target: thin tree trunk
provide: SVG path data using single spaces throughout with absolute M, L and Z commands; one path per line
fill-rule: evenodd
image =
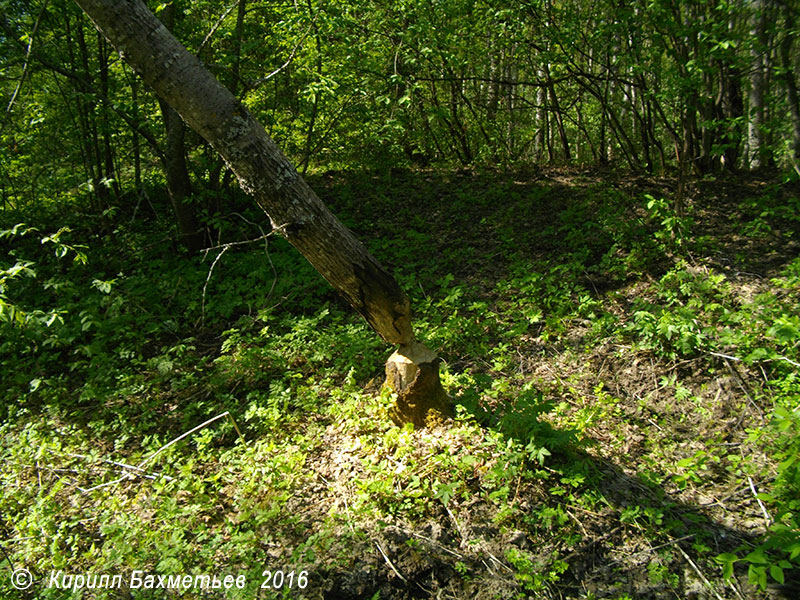
M 92 183 L 92 197 L 98 201 L 91 207 L 97 212 L 109 206 L 108 197 L 108 189 L 104 182 L 103 163 L 96 118 L 93 107 L 84 104 L 84 110 L 87 133 L 87 141 L 91 163 Z M 91 81 L 88 49 L 82 24 L 78 20 L 77 27 L 77 36 L 80 58 L 81 78 L 87 82 Z M 81 94 L 84 89 L 80 89 Z
M 138 132 L 135 128 L 131 128 L 132 141 L 134 164 L 134 186 L 137 193 L 141 192 L 142 183 L 141 156 L 140 137 Z M 130 77 L 130 81 L 132 106 L 133 114 L 133 118 L 139 122 L 138 105 L 139 101 L 138 96 L 139 81 L 134 77 Z
M 312 109 L 306 134 L 305 146 L 302 159 L 299 166 L 304 177 L 307 172 L 312 154 L 314 130 L 319 111 L 319 105 L 321 96 L 321 92 L 315 92 L 312 105 Z M 315 64 L 317 72 L 317 76 L 322 80 L 323 74 L 322 45 L 319 31 L 311 2 L 311 0 L 307 0 L 307 6 L 309 13 L 309 18 L 311 21 L 315 36 L 315 46 L 317 54 Z
M 549 68 L 547 65 L 544 70 L 547 86 L 552 104 L 553 114 L 555 118 L 565 160 L 567 162 L 571 162 L 571 153 L 565 127 L 563 121 L 563 117 L 560 105 L 556 93 L 554 83 L 550 74 Z
M 73 90 L 73 97 L 68 97 L 64 94 L 65 104 L 69 104 L 70 100 L 74 97 L 76 108 L 77 117 L 76 121 L 80 132 L 79 140 L 80 150 L 84 168 L 84 174 L 87 180 L 94 182 L 95 178 L 93 162 L 91 156 L 90 137 L 89 133 L 88 116 L 82 96 L 80 87 L 75 82 L 82 81 L 81 72 L 74 50 L 75 43 L 73 38 L 70 17 L 65 4 L 64 9 L 64 24 L 67 44 L 66 44 L 70 70 L 76 77 L 72 80 Z M 94 194 L 90 194 L 90 198 L 94 198 Z
M 490 33 L 487 46 L 489 53 L 488 77 L 486 108 L 487 120 L 490 124 L 494 122 L 499 107 L 500 85 L 498 81 L 501 69 L 497 54 L 494 48 L 494 35 Z
M 600 107 L 599 142 L 598 140 L 599 154 L 598 162 L 602 166 L 607 166 L 609 163 L 609 150 L 607 140 L 607 121 L 606 108 L 608 104 L 611 83 L 610 78 L 607 78 L 603 89 L 602 96 L 598 95 L 598 100 Z
M 724 148 L 723 159 L 725 168 L 729 170 L 735 170 L 740 155 L 741 135 L 741 127 L 740 122 L 744 110 L 741 89 L 741 79 L 739 71 L 731 59 L 724 59 L 720 64 L 719 84 L 720 88 L 718 101 L 721 117 L 726 121 L 725 130 L 723 136 Z
M 765 8 L 763 0 L 752 0 L 752 27 L 753 45 L 751 49 L 748 132 L 747 144 L 748 148 L 747 160 L 750 169 L 756 169 L 762 166 L 763 162 L 762 157 L 764 142 L 764 106 L 765 60 L 764 56 L 766 20 Z
M 166 141 L 164 165 L 168 192 L 180 233 L 181 243 L 191 252 L 199 252 L 204 246 L 204 237 L 193 207 L 187 203 L 192 194 L 191 180 L 186 162 L 185 139 L 186 127 L 179 114 L 164 99 L 158 99 L 166 134 Z M 161 21 L 167 29 L 173 29 L 176 16 L 176 5 L 173 1 L 161 13 Z
M 781 77 L 786 90 L 792 125 L 792 154 L 795 161 L 800 161 L 800 101 L 794 71 L 794 65 L 791 59 L 791 48 L 794 36 L 794 29 L 795 25 L 793 13 L 788 3 L 784 7 L 784 17 L 785 21 L 784 34 L 780 47 L 782 73 Z
M 113 191 L 117 201 L 122 193 L 115 165 L 115 156 L 113 151 L 111 122 L 109 116 L 109 103 L 105 99 L 110 98 L 109 77 L 109 55 L 107 43 L 104 37 L 98 31 L 98 68 L 102 95 L 104 99 L 100 104 L 104 159 L 106 184 L 109 189 Z
M 164 163 L 168 192 L 180 233 L 181 241 L 190 252 L 198 252 L 204 247 L 204 236 L 192 205 L 187 203 L 192 193 L 191 181 L 186 163 L 185 150 L 185 126 L 179 114 L 164 100 L 158 99 L 166 131 L 165 159 Z
M 450 79 L 451 79 L 449 87 L 450 97 L 450 106 L 452 125 L 454 134 L 457 141 L 461 145 L 463 159 L 461 163 L 465 166 L 470 165 L 473 161 L 473 153 L 470 144 L 468 132 L 460 116 L 460 106 L 459 99 L 462 95 L 461 88 L 463 84 L 460 78 L 452 71 L 448 67 L 447 71 Z
M 536 132 L 534 142 L 534 154 L 537 161 L 542 161 L 546 144 L 546 139 L 548 127 L 546 91 L 545 86 L 543 69 L 537 68 L 537 77 L 539 84 L 536 91 Z M 552 161 L 552 155 L 548 158 Z
M 244 21 L 247 11 L 247 0 L 239 0 L 237 8 L 237 17 L 234 32 L 234 60 L 231 72 L 231 80 L 229 88 L 234 97 L 239 97 L 239 90 L 241 86 L 241 58 L 244 29 Z M 229 170 L 225 169 L 224 161 L 212 151 L 210 152 L 212 165 L 210 169 L 207 182 L 208 189 L 218 191 L 225 186 L 225 182 L 230 180 Z M 209 214 L 215 214 L 218 209 L 220 193 L 210 195 L 205 207 Z M 225 172 L 223 177 L 224 168 Z
M 507 83 L 504 85 L 504 89 L 506 97 L 507 125 L 506 146 L 508 150 L 509 156 L 513 155 L 515 149 L 518 145 L 517 140 L 518 139 L 517 128 L 518 120 L 516 114 L 516 108 L 517 104 L 516 97 L 516 82 L 518 78 L 518 69 L 513 58 L 516 49 L 515 45 L 512 45 L 510 59 L 503 61 L 506 63 L 504 69 L 505 74 L 504 78 Z
M 234 34 L 234 61 L 232 69 L 231 93 L 236 97 L 240 84 L 240 77 L 241 55 L 244 25 L 244 20 L 246 13 L 246 0 L 239 0 L 237 10 L 237 17 Z

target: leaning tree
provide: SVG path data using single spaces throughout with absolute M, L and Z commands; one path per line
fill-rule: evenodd
M 98 28 L 160 98 L 171 106 L 187 124 L 207 140 L 221 156 L 238 179 L 240 187 L 255 199 L 269 217 L 273 229 L 285 237 L 348 302 L 386 342 L 400 346 L 386 363 L 387 383 L 398 395 L 391 414 L 395 421 L 423 425 L 450 412 L 450 402 L 439 381 L 437 355 L 415 340 L 411 321 L 409 300 L 395 280 L 320 200 L 250 112 L 177 40 L 141 0 L 75 0 Z

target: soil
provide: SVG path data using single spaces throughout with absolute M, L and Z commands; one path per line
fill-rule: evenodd
M 596 347 L 585 347 L 586 324 L 575 323 L 562 341 L 545 347 L 534 339 L 519 339 L 517 369 L 545 393 L 568 406 L 557 416 L 548 416 L 556 426 L 582 407 L 583 399 L 596 397 L 598 381 L 616 401 L 606 418 L 590 428 L 591 442 L 554 462 L 582 461 L 594 475 L 603 499 L 593 510 L 551 493 L 549 483 L 524 483 L 516 490 L 515 501 L 523 512 L 557 502 L 570 518 L 560 528 L 576 532 L 571 538 L 540 523 L 523 532 L 498 524 L 498 506 L 478 496 L 469 501 L 457 500 L 421 521 L 360 522 L 358 531 L 341 528 L 348 540 L 349 566 L 318 564 L 308 578 L 316 584 L 306 597 L 332 600 L 379 598 L 386 600 L 414 599 L 569 598 L 705 599 L 800 598 L 798 578 L 760 592 L 747 581 L 747 572 L 738 572 L 733 582 L 722 582 L 719 565 L 701 557 L 731 551 L 765 532 L 765 521 L 754 492 L 772 479 L 772 461 L 747 442 L 749 428 L 763 425 L 771 409 L 768 400 L 751 392 L 763 382 L 764 374 L 733 359 L 712 355 L 669 361 L 612 341 Z M 563 170 L 516 176 L 480 173 L 398 175 L 383 193 L 401 198 L 405 208 L 390 221 L 385 213 L 373 219 L 369 202 L 360 201 L 376 192 L 365 179 L 364 189 L 353 192 L 354 202 L 341 198 L 339 185 L 346 179 L 333 172 L 313 184 L 336 210 L 356 214 L 357 223 L 376 223 L 371 229 L 355 225 L 358 237 L 380 239 L 383 229 L 423 231 L 433 243 L 424 251 L 447 260 L 464 247 L 482 257 L 480 262 L 453 260 L 454 279 L 472 283 L 477 295 L 492 301 L 494 284 L 509 272 L 504 252 L 507 234 L 522 252 L 558 261 L 562 249 L 556 234 L 543 232 L 570 203 L 610 182 L 631 197 L 669 197 L 677 185 L 673 180 Z M 741 236 L 742 202 L 773 184 L 771 177 L 748 176 L 695 182 L 688 187 L 687 202 L 693 211 L 697 236 L 713 236 L 715 244 L 708 256 L 695 257 L 694 268 L 722 272 L 744 301 L 767 289 L 769 279 L 799 254 L 800 243 L 775 233 L 791 225 L 774 220 L 770 234 L 761 237 Z M 353 501 L 351 482 L 365 473 L 352 433 L 332 423 L 327 426 L 325 448 L 308 458 L 306 466 L 315 473 L 315 484 L 294 501 L 311 530 L 332 508 L 347 512 Z M 740 451 L 760 475 L 747 482 L 738 481 L 720 464 L 710 461 L 698 481 L 677 482 L 647 475 L 660 469 L 681 472 L 676 463 L 707 448 L 709 442 Z M 541 583 L 539 592 L 526 594 L 505 557 L 513 547 L 530 552 L 545 564 L 556 554 L 566 563 L 562 576 Z M 671 264 L 670 256 L 636 282 L 592 275 L 592 287 L 624 317 L 642 290 L 642 281 L 659 277 Z M 504 186 L 509 192 L 509 206 L 493 207 L 495 217 L 486 221 L 488 207 L 476 202 L 472 209 L 461 201 L 457 212 L 448 211 L 453 194 L 479 196 L 488 186 Z M 459 444 L 444 426 L 415 432 L 421 456 L 433 442 Z M 622 520 L 621 513 L 646 506 L 672 524 L 648 528 L 639 520 Z M 681 399 L 661 378 L 673 375 L 693 393 Z M 486 370 L 467 356 L 451 361 L 462 369 Z M 422 274 L 419 285 L 435 287 L 437 275 Z M 778 186 L 776 194 L 798 193 L 792 186 Z M 630 205 L 631 218 L 642 218 L 642 208 Z

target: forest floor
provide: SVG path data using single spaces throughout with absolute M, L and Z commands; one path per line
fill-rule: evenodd
M 707 178 L 688 186 L 685 216 L 672 212 L 675 180 L 631 177 L 609 172 L 552 170 L 511 175 L 491 172 L 396 172 L 380 175 L 331 172 L 310 178 L 313 188 L 399 280 L 411 297 L 418 337 L 441 355 L 443 382 L 455 400 L 457 417 L 442 426 L 420 430 L 395 427 L 386 417 L 392 398 L 380 385 L 387 348 L 279 238 L 264 248 L 233 247 L 218 259 L 174 258 L 167 249 L 125 253 L 142 239 L 115 232 L 126 266 L 109 264 L 104 272 L 117 275 L 112 289 L 98 292 L 95 337 L 76 335 L 39 362 L 20 353 L 5 395 L 0 506 L 7 564 L 24 565 L 38 577 L 29 598 L 69 598 L 46 585 L 53 568 L 69 572 L 246 575 L 247 588 L 211 593 L 210 598 L 541 599 L 800 598 L 796 493 L 800 478 L 786 460 L 800 431 L 800 186 L 771 177 Z M 125 589 L 123 597 L 163 598 L 163 590 Z M 225 411 L 230 412 L 166 448 L 167 443 Z M 11 593 L 6 566 L 0 572 L 0 599 Z M 86 589 L 83 598 L 117 597 Z

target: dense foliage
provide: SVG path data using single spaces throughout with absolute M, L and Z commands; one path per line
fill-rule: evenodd
M 554 598 L 795 597 L 800 556 L 800 292 L 798 171 L 800 119 L 795 79 L 798 3 L 787 1 L 513 2 L 508 7 L 468 0 L 390 2 L 149 2 L 155 13 L 253 111 L 333 210 L 393 272 L 413 301 L 416 331 L 444 360 L 441 374 L 458 407 L 453 423 L 423 431 L 394 427 L 385 416 L 392 400 L 380 385 L 387 349 L 276 232 L 211 149 L 151 94 L 72 2 L 0 0 L 0 374 L 0 598 L 20 598 L 9 582 L 12 571 L 25 566 L 38 579 L 27 597 L 63 598 L 45 583 L 54 570 L 75 573 L 245 574 L 248 586 L 229 597 L 413 598 Z M 265 570 L 295 573 L 262 592 Z
M 82 228 L 82 215 L 57 215 L 64 228 L 48 234 L 51 213 L 27 215 L 33 224 L 5 229 L 2 240 L 17 263 L 2 274 L 7 314 L 15 318 L 3 328 L 3 518 L 10 566 L 24 564 L 44 578 L 54 569 L 100 572 L 206 573 L 221 565 L 251 582 L 241 597 L 252 597 L 267 567 L 305 570 L 316 597 L 408 597 L 420 585 L 463 597 L 485 589 L 487 598 L 518 595 L 593 597 L 582 585 L 614 597 L 660 597 L 707 584 L 727 598 L 723 575 L 753 598 L 757 587 L 789 580 L 798 556 L 797 473 L 800 270 L 785 248 L 796 248 L 796 186 L 709 181 L 695 191 L 714 208 L 690 206 L 689 217 L 675 218 L 649 180 L 618 187 L 579 176 L 546 180 L 429 172 L 417 174 L 324 176 L 313 183 L 388 265 L 412 295 L 418 331 L 447 358 L 442 373 L 460 408 L 456 422 L 438 431 L 414 432 L 390 426 L 385 416 L 391 399 L 375 392 L 385 351 L 378 340 L 280 238 L 266 238 L 267 247 L 233 246 L 203 258 L 177 252 L 150 223 L 119 213 L 114 230 L 99 238 Z M 231 201 L 248 237 L 259 236 L 256 212 L 242 199 Z M 681 552 L 713 583 L 691 583 Z M 621 568 L 608 573 L 590 565 L 607 551 Z M 375 547 L 376 542 L 411 583 L 396 580 Z M 216 416 L 216 420 L 160 453 L 167 443 Z M 408 211 L 385 216 L 413 188 Z M 132 475 L 136 464 L 147 470 L 143 479 Z
M 716 2 L 518 2 L 505 9 L 477 1 L 416 2 L 238 2 L 228 5 L 206 1 L 151 4 L 178 36 L 263 122 L 300 167 L 405 164 L 514 165 L 547 162 L 612 163 L 653 172 L 678 167 L 702 174 L 724 167 L 793 164 L 800 153 L 800 116 L 795 79 L 798 6 L 792 1 Z M 107 209 L 160 173 L 153 161 L 165 160 L 160 106 L 74 5 L 64 0 L 25 2 L 3 0 L 0 39 L 6 113 L 2 132 L 4 152 L 2 180 L 5 201 L 14 205 L 66 193 L 100 200 L 95 209 Z M 229 184 L 216 157 L 201 140 L 191 136 L 186 143 L 198 192 Z M 215 208 L 208 197 L 202 205 Z

